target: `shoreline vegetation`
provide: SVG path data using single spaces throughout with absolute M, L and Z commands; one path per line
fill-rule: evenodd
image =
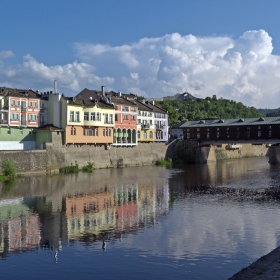
M 65 174 L 69 174 L 78 173 L 79 171 L 91 173 L 94 169 L 94 163 L 89 161 L 87 165 L 80 168 L 79 167 L 76 161 L 75 164 L 76 165 L 67 166 L 60 168 L 59 169 L 59 173 Z
M 17 174 L 16 171 L 13 160 L 9 158 L 5 159 L 4 158 L 1 162 L 2 174 L 0 174 L 0 181 L 9 181 L 9 182 L 13 181 L 18 178 L 22 176 L 21 174 Z

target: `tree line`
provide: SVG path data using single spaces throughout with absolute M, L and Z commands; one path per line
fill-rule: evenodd
M 236 102 L 232 100 L 222 99 L 217 99 L 214 95 L 212 98 L 208 97 L 204 99 L 196 99 L 172 100 L 156 101 L 156 105 L 168 111 L 169 124 L 172 125 L 179 123 L 181 121 L 186 120 L 190 121 L 195 120 L 211 118 L 219 118 L 223 119 L 238 118 L 246 118 L 259 117 L 264 116 L 258 112 L 256 108 L 252 107 L 248 107 L 244 105 L 240 102 Z

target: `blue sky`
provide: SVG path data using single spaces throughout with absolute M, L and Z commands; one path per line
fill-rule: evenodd
M 280 1 L 223 0 L 175 0 L 171 1 L 163 0 L 135 1 L 131 0 L 105 1 L 84 0 L 76 1 L 62 0 L 56 1 L 12 0 L 14 1 L 1 0 L 0 40 L 0 86 L 37 89 L 41 91 L 52 90 L 54 79 L 58 84 L 58 90 L 69 96 L 76 94 L 84 88 L 99 89 L 101 85 L 105 85 L 107 90 L 121 91 L 126 93 L 131 92 L 148 97 L 157 97 L 181 93 L 186 90 L 196 96 L 204 97 L 213 95 L 242 102 L 248 106 L 275 108 L 280 106 L 280 48 L 279 19 Z

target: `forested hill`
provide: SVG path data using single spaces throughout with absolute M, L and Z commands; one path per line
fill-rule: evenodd
M 280 116 L 280 108 L 276 108 L 278 109 L 257 109 L 258 112 L 263 115 L 267 117 L 269 117 Z
M 183 120 L 194 120 L 210 118 L 221 118 L 225 119 L 234 118 L 243 118 L 258 117 L 263 116 L 256 109 L 252 107 L 248 107 L 244 105 L 240 102 L 236 102 L 231 100 L 211 98 L 212 97 L 208 97 L 204 99 L 198 99 L 194 100 L 190 99 L 178 100 L 174 100 L 156 101 L 156 105 L 157 105 L 168 111 L 169 119 L 169 124 L 173 125 Z

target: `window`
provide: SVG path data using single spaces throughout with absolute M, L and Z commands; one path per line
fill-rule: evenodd
M 103 137 L 105 137 L 105 129 L 103 129 Z
M 138 119 L 138 124 L 141 124 L 141 119 Z
M 118 121 L 118 114 L 115 114 L 115 121 Z
M 107 124 L 108 124 L 108 114 L 106 112 L 104 115 L 104 123 Z
M 12 121 L 18 121 L 19 119 L 19 115 L 17 114 L 12 114 Z
M 89 114 L 90 113 L 86 112 L 84 114 L 84 121 L 88 121 L 89 119 Z
M 126 114 L 124 114 L 123 117 L 124 120 L 128 120 L 128 115 Z
M 79 112 L 77 110 L 75 113 L 75 122 L 79 122 Z
M 33 104 L 34 108 L 37 108 L 37 102 L 34 102 L 34 106 Z
M 95 121 L 95 112 L 92 112 L 91 115 L 91 120 L 94 121 Z
M 143 133 L 143 138 L 146 139 L 147 139 L 147 132 L 145 130 Z
M 108 130 L 109 134 L 108 136 L 111 137 L 111 129 Z
M 71 135 L 76 135 L 76 128 L 75 127 L 71 127 Z
M 17 101 L 17 106 L 20 107 L 20 101 Z
M 29 107 L 32 107 L 32 102 L 29 102 Z
M 15 106 L 15 100 L 12 100 L 12 106 Z
M 31 114 L 30 117 L 29 121 L 32 122 L 36 122 L 36 117 L 38 117 L 34 114 Z
M 150 122 L 150 125 L 152 125 L 152 120 L 148 121 Z
M 99 113 L 97 113 L 97 121 L 101 121 L 101 114 Z
M 132 121 L 135 121 L 135 115 L 132 115 L 131 118 Z
M 110 124 L 113 124 L 113 114 L 110 114 L 109 116 L 109 120 Z
M 137 131 L 137 134 L 139 140 L 140 138 L 140 131 Z
M 74 122 L 74 111 L 70 111 L 70 122 Z
M 149 134 L 150 134 L 150 139 L 153 139 L 153 132 L 151 130 Z

